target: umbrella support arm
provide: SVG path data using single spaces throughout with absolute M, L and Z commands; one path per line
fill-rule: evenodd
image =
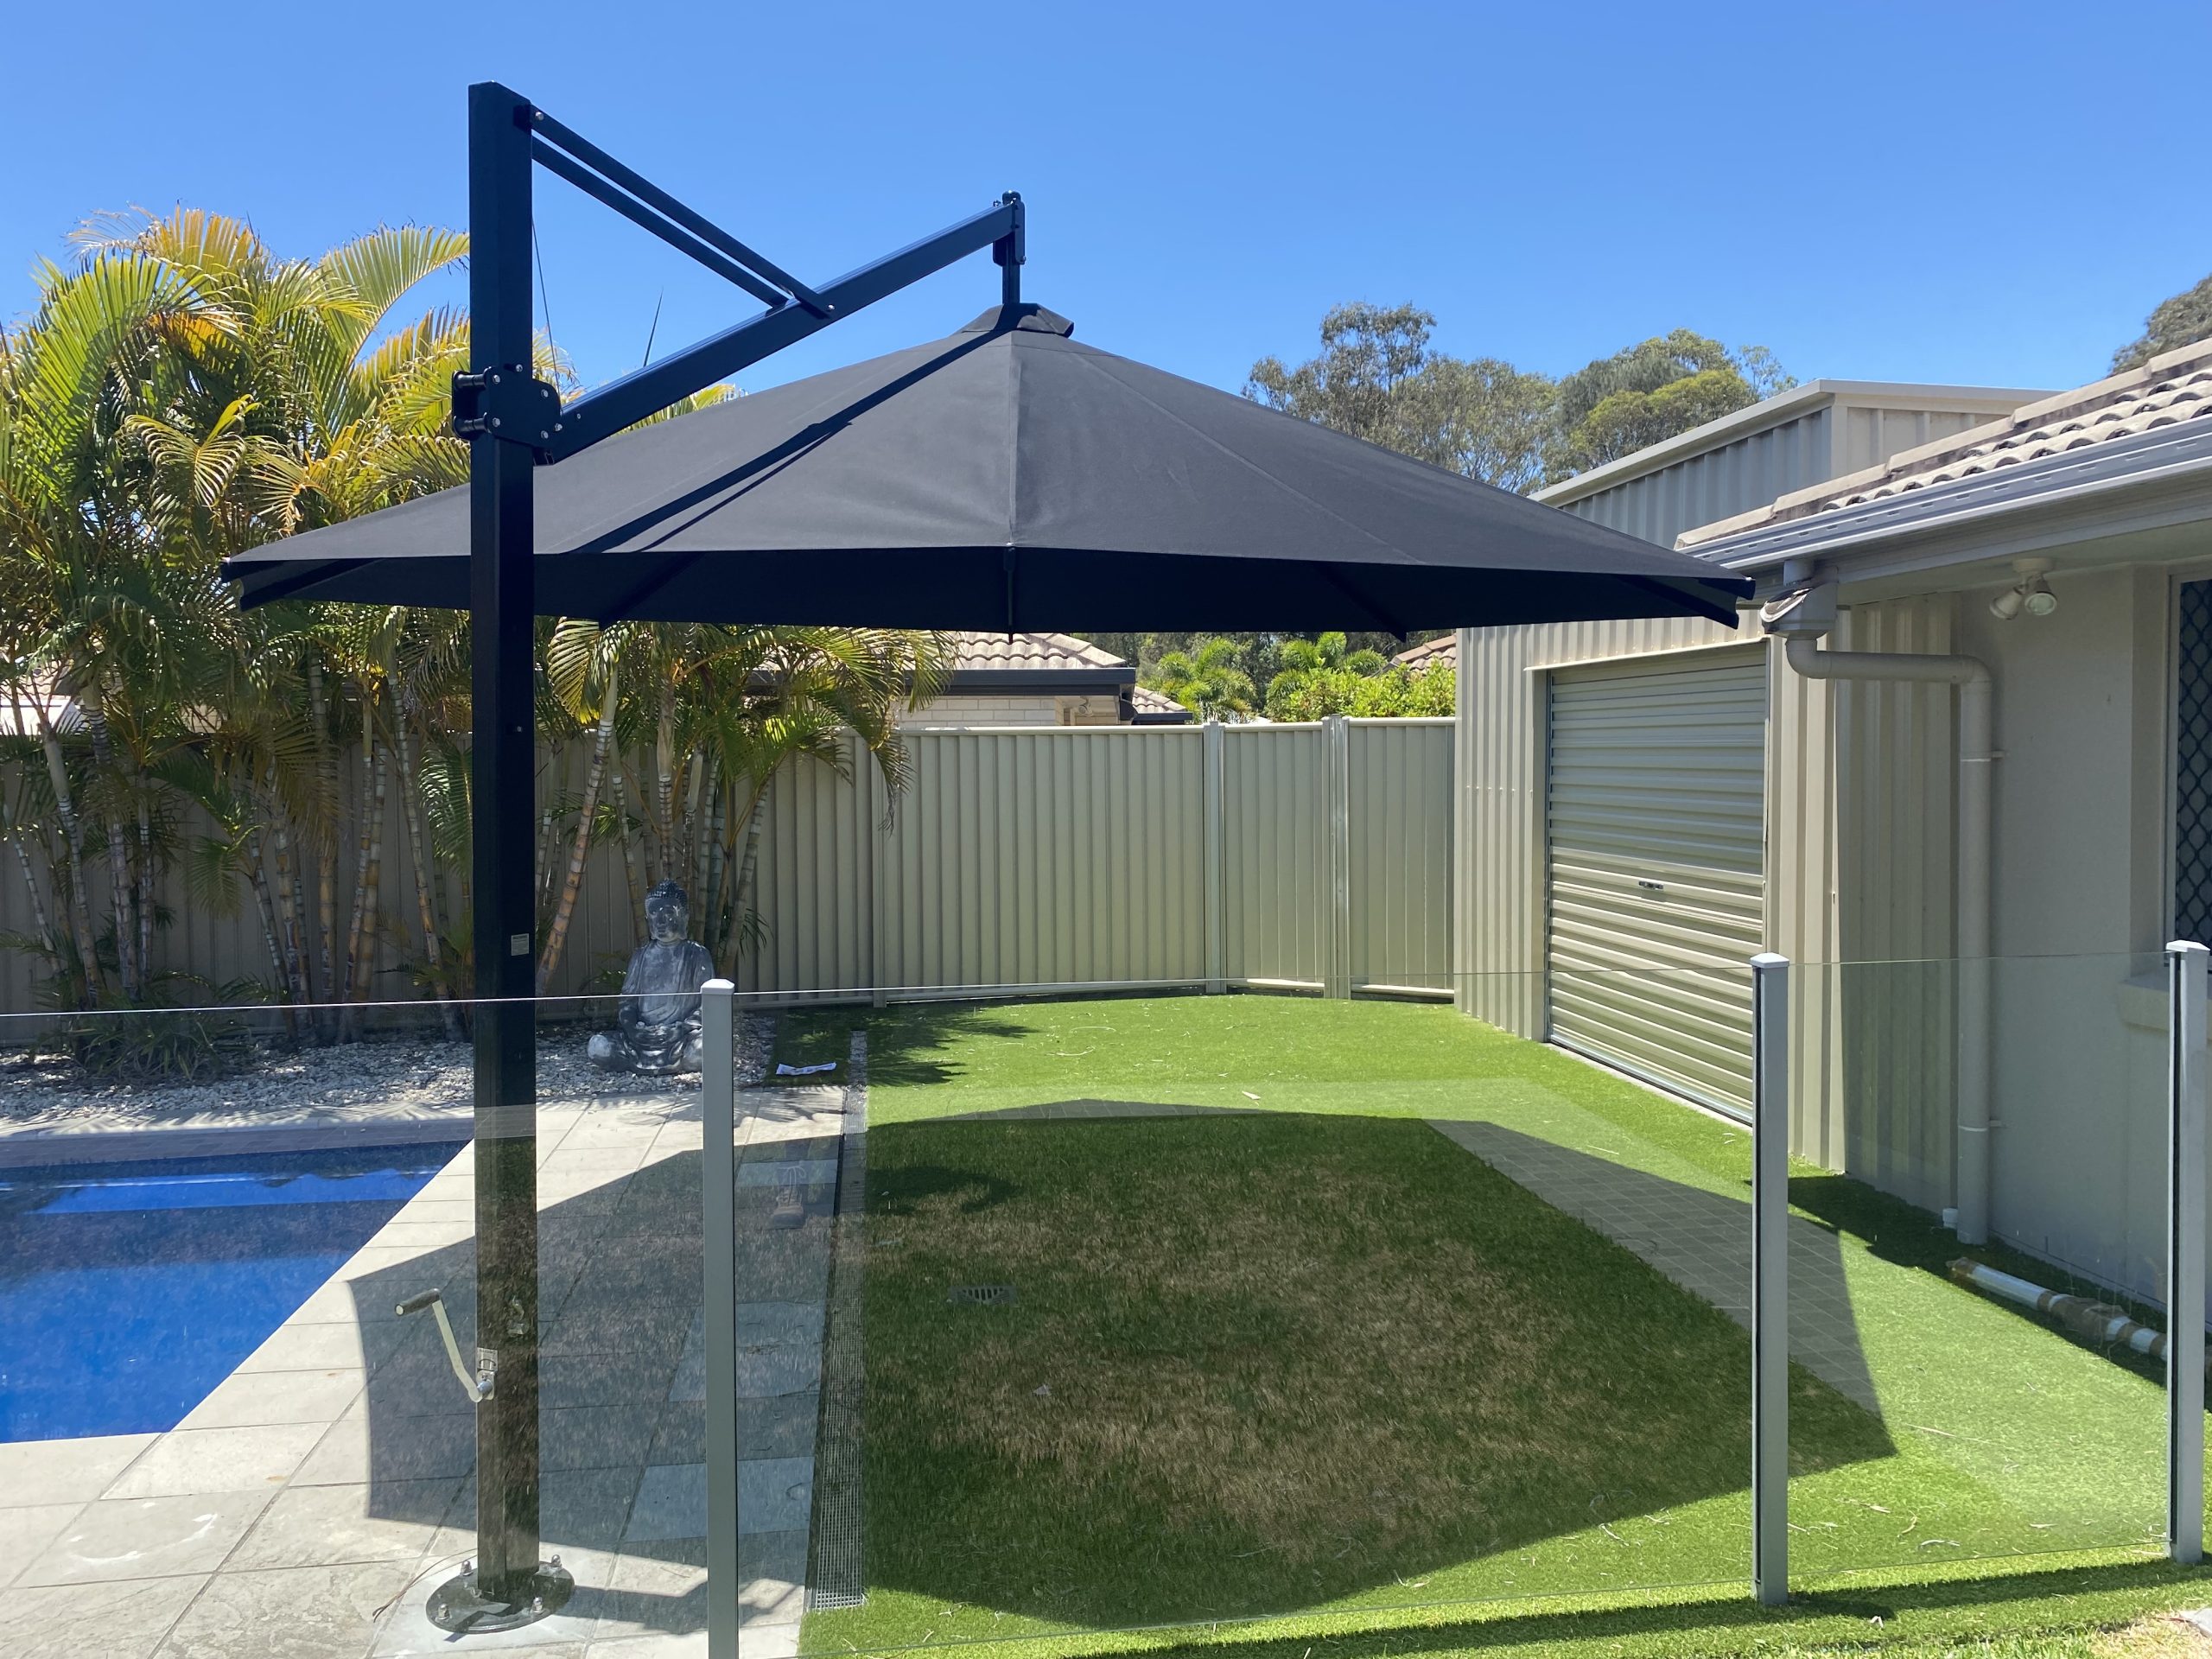
M 531 449 L 539 463 L 556 463 L 974 252 L 988 248 L 1001 270 L 1002 304 L 1020 304 L 1020 268 L 1026 258 L 1025 208 L 1017 193 L 1008 192 L 982 212 L 815 289 L 799 280 L 512 90 L 486 82 L 470 92 L 501 105 L 513 132 L 499 135 L 525 159 L 519 189 L 527 203 L 530 165 L 543 166 L 762 302 L 768 308 L 748 320 L 595 390 L 561 410 L 557 422 L 504 420 L 495 435 Z M 461 387 L 456 386 L 480 405 L 482 386 Z M 484 257 L 484 249 L 472 245 L 474 260 Z M 472 126 L 472 151 L 480 140 Z

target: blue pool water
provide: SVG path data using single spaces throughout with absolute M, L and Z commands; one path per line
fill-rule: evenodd
M 453 1157 L 457 1142 L 132 1163 L 0 1171 L 0 1442 L 170 1429 Z

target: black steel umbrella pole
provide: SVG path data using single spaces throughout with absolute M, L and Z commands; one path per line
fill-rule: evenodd
M 447 1629 L 486 1630 L 530 1623 L 568 1599 L 569 1575 L 540 1559 L 532 658 L 534 616 L 951 628 L 1382 629 L 1693 614 L 1732 623 L 1751 584 L 1690 558 L 1077 341 L 1068 321 L 1020 299 L 1026 209 L 1011 192 L 977 214 L 817 289 L 802 283 L 500 84 L 469 89 L 470 371 L 454 378 L 454 431 L 471 441 L 471 484 L 245 553 L 225 566 L 247 607 L 291 598 L 467 607 L 472 615 L 477 1294 L 478 1553 L 470 1570 L 435 1592 L 431 1613 Z M 748 320 L 566 404 L 532 370 L 531 194 L 541 165 L 733 283 L 766 308 Z M 637 422 L 985 247 L 1002 270 L 999 305 L 946 338 L 631 432 Z

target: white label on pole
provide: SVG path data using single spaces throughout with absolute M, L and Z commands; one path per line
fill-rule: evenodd
M 531 954 L 531 935 L 527 932 L 517 932 L 510 936 L 509 948 L 511 956 L 518 957 L 526 957 Z

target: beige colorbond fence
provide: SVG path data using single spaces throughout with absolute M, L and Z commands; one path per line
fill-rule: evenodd
M 850 785 L 821 766 L 792 771 L 772 791 L 759 874 L 767 941 L 734 966 L 741 989 L 793 993 L 862 991 L 889 998 L 978 987 L 1074 988 L 1101 985 L 1287 985 L 1348 995 L 1357 988 L 1449 993 L 1450 721 L 1332 721 L 1310 725 L 966 729 L 908 733 L 913 780 L 892 807 L 872 774 Z
M 1304 725 L 988 728 L 907 731 L 913 780 L 894 804 L 864 760 L 848 776 L 816 761 L 787 767 L 769 793 L 756 880 L 766 937 L 724 969 L 747 992 L 890 997 L 984 987 L 1288 985 L 1345 995 L 1364 987 L 1446 994 L 1450 988 L 1452 721 L 1338 720 Z M 174 918 L 157 938 L 156 966 L 220 983 L 271 976 L 259 924 L 243 887 L 231 914 L 189 900 L 175 870 L 161 899 Z M 620 855 L 601 847 L 589 863 L 553 994 L 606 986 L 640 937 Z M 387 807 L 371 1000 L 412 998 L 416 904 L 397 800 Z M 0 1012 L 32 1009 L 32 958 L 0 956 Z M 19 880 L 0 883 L 0 931 L 30 931 L 29 906 Z M 341 929 L 353 888 L 353 836 L 346 834 L 337 874 Z M 548 773 L 540 787 L 574 786 Z

